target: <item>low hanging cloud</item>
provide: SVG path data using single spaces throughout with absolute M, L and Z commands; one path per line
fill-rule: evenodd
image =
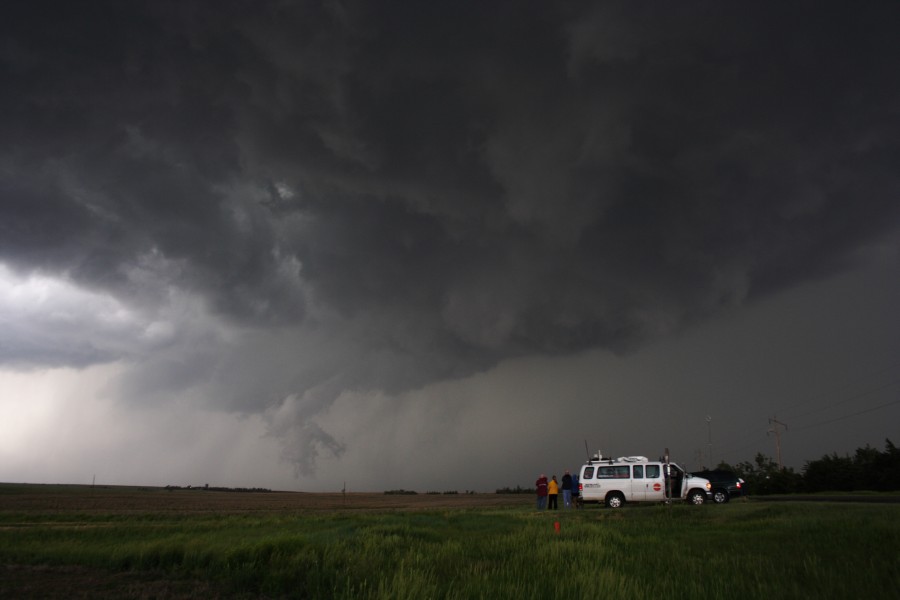
M 844 268 L 859 247 L 896 235 L 898 222 L 897 113 L 895 6 L 742 7 L 718 4 L 618 3 L 521 6 L 517 3 L 393 3 L 389 9 L 367 2 L 216 4 L 196 2 L 17 3 L 5 11 L 0 75 L 0 223 L 2 367 L 16 369 L 126 362 L 130 375 L 118 384 L 124 397 L 143 398 L 189 388 L 223 409 L 264 414 L 300 472 L 313 472 L 317 455 L 341 453 L 341 445 L 315 419 L 348 389 L 395 393 L 486 369 L 506 358 L 604 348 L 626 351 L 719 311 Z M 50 293 L 42 303 L 16 304 L 14 288 L 43 280 Z

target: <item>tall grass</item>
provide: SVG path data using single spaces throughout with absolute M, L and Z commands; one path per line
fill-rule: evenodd
M 895 598 L 900 585 L 900 507 L 890 505 L 733 503 L 720 507 L 660 506 L 630 507 L 616 511 L 596 508 L 552 514 L 520 509 L 347 514 L 159 515 L 0 514 L 0 562 L 8 564 L 78 565 L 113 571 L 147 572 L 174 580 L 188 578 L 209 581 L 234 594 L 298 598 L 583 598 L 606 597 L 631 598 Z

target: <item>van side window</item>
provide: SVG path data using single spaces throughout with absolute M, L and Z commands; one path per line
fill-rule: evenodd
M 646 470 L 647 478 L 656 479 L 660 477 L 660 465 L 647 465 Z
M 643 477 L 643 471 L 644 467 L 642 466 L 635 465 L 633 468 L 633 478 L 636 479 L 642 479 Z
M 585 467 L 583 475 L 583 479 L 592 479 L 594 474 L 594 467 Z
M 599 468 L 597 472 L 598 478 L 605 479 L 629 479 L 629 466 L 605 466 Z

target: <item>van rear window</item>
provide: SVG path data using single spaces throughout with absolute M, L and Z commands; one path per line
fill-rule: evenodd
M 594 467 L 585 467 L 582 479 L 592 479 L 594 474 Z

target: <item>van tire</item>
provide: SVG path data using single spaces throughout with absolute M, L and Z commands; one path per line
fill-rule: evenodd
M 706 500 L 705 493 L 700 490 L 696 489 L 690 491 L 688 495 L 687 499 L 689 503 L 694 505 L 699 506 L 704 504 Z
M 624 505 L 625 501 L 624 497 L 619 492 L 614 492 L 607 495 L 605 503 L 607 508 L 619 508 Z
M 718 504 L 727 503 L 729 500 L 728 492 L 724 490 L 720 489 L 713 490 L 713 501 Z

